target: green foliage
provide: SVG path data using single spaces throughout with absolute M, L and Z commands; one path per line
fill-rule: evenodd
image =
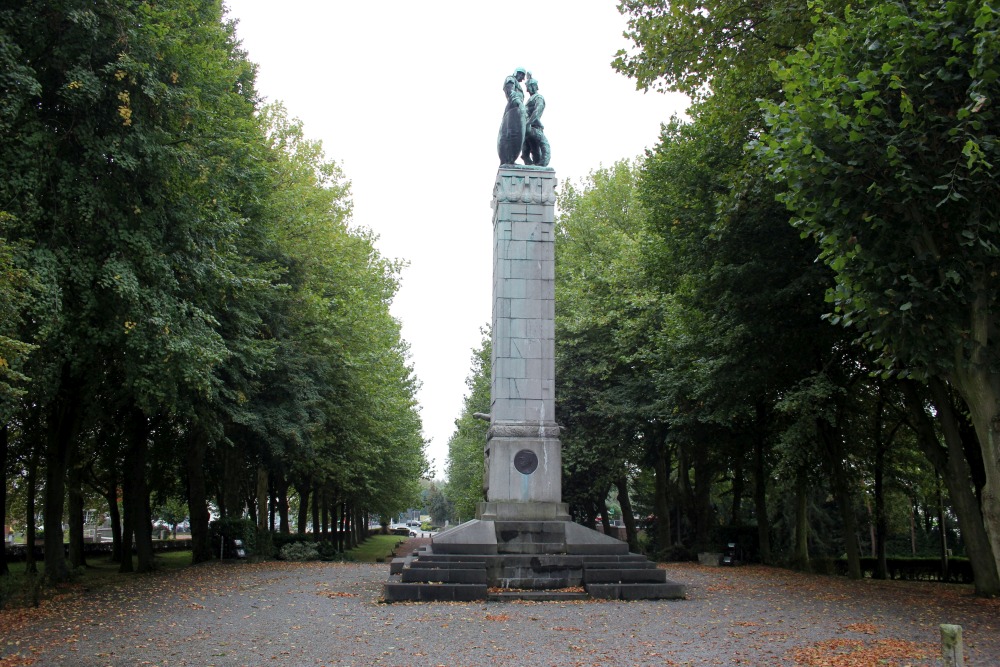
M 158 507 L 154 513 L 157 517 L 170 524 L 172 528 L 176 528 L 177 524 L 184 520 L 188 515 L 188 507 L 186 499 L 174 496 L 166 499 L 166 501 Z
M 453 503 L 443 490 L 432 482 L 426 492 L 425 501 L 425 506 L 433 522 L 439 525 L 443 525 L 454 518 L 454 510 Z M 421 526 L 424 531 L 430 528 L 423 528 L 430 525 L 425 523 Z
M 311 542 L 302 542 L 301 541 L 287 544 L 281 547 L 279 554 L 280 560 L 293 561 L 305 561 L 318 560 L 320 557 L 319 550 L 316 544 Z
M 763 102 L 769 130 L 753 145 L 786 190 L 780 197 L 792 212 L 794 225 L 819 245 L 821 259 L 835 272 L 836 284 L 827 291 L 831 322 L 856 332 L 881 363 L 884 375 L 948 382 L 964 399 L 978 438 L 985 481 L 980 498 L 995 569 L 1000 561 L 1000 442 L 996 430 L 1000 385 L 1000 349 L 995 338 L 1000 322 L 993 306 L 1000 286 L 1000 214 L 995 203 L 1000 191 L 995 170 L 1000 149 L 996 140 L 998 81 L 1000 16 L 990 3 L 974 1 L 942 2 L 875 3 L 839 15 L 817 2 L 815 40 L 772 65 L 775 78 L 781 85 L 784 98 Z M 988 592 L 996 594 L 995 576 Z
M 445 495 L 452 506 L 452 513 L 456 519 L 468 519 L 475 516 L 477 502 L 483 501 L 484 470 L 485 462 L 484 453 L 489 422 L 472 416 L 477 413 L 490 414 L 491 341 L 488 329 L 482 329 L 482 344 L 472 352 L 470 373 L 466 380 L 466 385 L 469 391 L 465 396 L 461 415 L 455 422 L 456 429 L 449 440 L 447 466 L 448 482 Z
M 415 396 L 417 386 L 398 324 L 389 311 L 402 264 L 379 255 L 372 232 L 351 225 L 350 186 L 340 168 L 280 105 L 260 107 L 251 64 L 217 0 L 173 0 L 156 4 L 70 1 L 56 4 L 32 1 L 0 10 L 0 328 L 0 419 L 12 422 L 12 447 L 22 463 L 39 460 L 54 521 L 62 500 L 63 465 L 85 470 L 88 482 L 111 496 L 121 484 L 138 490 L 124 501 L 141 525 L 147 521 L 149 492 L 159 499 L 187 491 L 189 508 L 164 509 L 164 518 L 205 517 L 210 489 L 220 490 L 214 504 L 234 521 L 259 468 L 267 471 L 278 489 L 293 483 L 350 509 L 389 514 L 413 504 L 426 463 Z M 138 532 L 140 569 L 152 566 L 146 538 Z M 256 535 L 242 527 L 237 534 L 253 552 Z M 126 453 L 135 466 L 125 472 Z
M 250 519 L 224 517 L 211 522 L 210 526 L 212 535 L 212 541 L 218 554 L 219 538 L 227 541 L 226 551 L 228 551 L 229 540 L 242 540 L 247 555 L 257 554 L 257 527 Z
M 826 297 L 834 306 L 831 322 L 861 329 L 863 341 L 880 354 L 885 367 L 920 374 L 940 374 L 984 352 L 982 362 L 997 370 L 997 349 L 977 331 L 978 303 L 1000 287 L 995 267 L 999 252 L 1000 221 L 994 203 L 999 191 L 994 167 L 1000 154 L 995 137 L 996 109 L 986 101 L 997 96 L 997 13 L 981 2 L 919 2 L 905 5 L 889 2 L 839 16 L 822 13 L 823 26 L 810 47 L 797 50 L 772 68 L 787 101 L 765 103 L 770 131 L 755 145 L 788 191 L 781 197 L 794 214 L 794 225 L 819 243 L 822 259 L 836 272 L 837 284 Z
M 594 509 L 604 502 L 612 483 L 623 476 L 642 459 L 644 425 L 660 410 L 649 368 L 660 315 L 660 295 L 650 287 L 642 253 L 649 239 L 644 226 L 644 211 L 636 198 L 638 168 L 625 160 L 592 173 L 579 185 L 567 184 L 560 194 L 560 213 L 556 226 L 556 337 L 557 419 L 563 427 L 564 498 L 585 515 L 594 516 Z

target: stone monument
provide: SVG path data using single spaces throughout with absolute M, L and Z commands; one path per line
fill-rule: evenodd
M 508 86 L 519 89 L 526 70 L 519 69 L 504 82 L 508 103 L 497 144 L 501 162 L 493 188 L 492 372 L 490 426 L 485 446 L 484 501 L 478 505 L 477 518 L 435 535 L 431 544 L 408 557 L 394 560 L 384 590 L 385 601 L 428 600 L 467 600 L 516 598 L 561 600 L 589 598 L 637 599 L 642 598 L 684 598 L 684 586 L 666 580 L 665 572 L 639 554 L 630 554 L 624 542 L 572 522 L 561 496 L 561 458 L 560 429 L 555 420 L 554 242 L 556 177 L 554 170 L 546 166 L 513 164 L 524 148 L 523 97 Z
M 479 519 L 569 519 L 568 511 L 561 498 L 561 447 L 555 418 L 554 323 L 554 237 L 556 176 L 554 170 L 499 167 L 493 194 L 493 243 L 491 421 L 485 452 L 486 461 L 484 485 L 486 501 L 479 507 Z

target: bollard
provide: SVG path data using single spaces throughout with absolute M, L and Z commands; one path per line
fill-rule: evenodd
M 962 628 L 960 625 L 940 624 L 943 663 L 944 667 L 964 667 L 964 654 L 962 638 Z

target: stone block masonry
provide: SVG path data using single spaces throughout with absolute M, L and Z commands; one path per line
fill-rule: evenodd
M 493 333 L 491 426 L 487 448 L 486 496 L 490 502 L 561 502 L 561 447 L 555 422 L 554 383 L 554 236 L 556 176 L 552 169 L 501 168 L 498 172 L 493 196 Z

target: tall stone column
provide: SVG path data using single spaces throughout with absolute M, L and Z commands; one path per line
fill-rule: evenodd
M 490 520 L 568 519 L 567 506 L 561 502 L 561 446 L 554 411 L 554 247 L 555 171 L 546 168 L 500 167 L 496 178 L 493 200 L 493 281 L 491 423 L 486 448 L 485 488 L 487 501 L 479 506 L 478 518 Z

